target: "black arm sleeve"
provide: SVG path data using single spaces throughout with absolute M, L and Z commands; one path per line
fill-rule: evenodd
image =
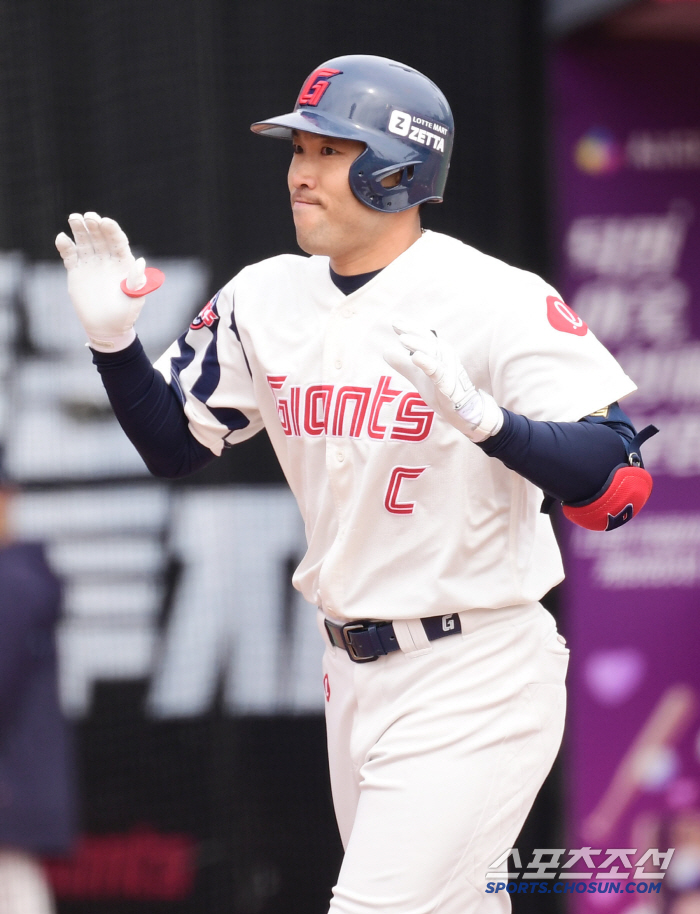
M 104 353 L 92 349 L 93 361 L 100 375 L 118 421 L 153 475 L 174 478 L 185 476 L 201 468 L 214 459 L 215 455 L 191 435 L 186 417 L 176 394 L 160 373 L 154 369 L 138 338 L 128 347 L 116 353 Z
M 500 459 L 507 466 L 542 489 L 545 493 L 562 502 L 571 503 L 585 500 L 594 496 L 601 490 L 613 469 L 628 460 L 626 443 L 636 435 L 632 423 L 616 403 L 610 407 L 607 417 L 589 416 L 577 422 L 553 422 L 535 421 L 504 409 L 504 424 L 500 432 L 478 445 L 489 455 Z

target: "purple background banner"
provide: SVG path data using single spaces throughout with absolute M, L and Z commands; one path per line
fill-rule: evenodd
M 634 879 L 634 865 L 649 848 L 676 848 L 659 894 L 568 894 L 576 912 L 693 914 L 700 911 L 700 66 L 700 55 L 694 45 L 626 42 L 582 42 L 562 46 L 553 63 L 560 290 L 568 303 L 617 357 L 640 390 L 622 403 L 639 429 L 652 422 L 662 430 L 642 450 L 656 485 L 647 507 L 631 524 L 609 533 L 593 533 L 566 524 L 565 632 L 572 646 L 570 716 L 567 744 L 568 796 L 567 848 L 601 850 L 592 859 L 599 868 L 610 849 L 637 849 L 629 854 L 631 870 L 618 860 L 619 871 Z M 593 879 L 610 880 L 608 872 L 593 870 Z

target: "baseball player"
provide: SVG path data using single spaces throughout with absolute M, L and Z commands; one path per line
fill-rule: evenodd
M 292 113 L 255 123 L 253 132 L 292 141 L 288 185 L 299 247 L 309 256 L 282 255 L 245 268 L 208 302 L 188 329 L 152 367 L 133 330 L 145 296 L 163 277 L 132 257 L 126 236 L 113 220 L 89 213 L 69 217 L 74 240 L 61 233 L 56 242 L 67 269 L 69 290 L 117 416 L 152 472 L 174 478 L 191 472 L 265 426 L 305 521 L 308 549 L 292 582 L 318 610 L 319 629 L 326 642 L 324 681 L 333 801 L 346 854 L 329 909 L 335 914 L 500 912 L 510 910 L 508 894 L 486 892 L 487 867 L 513 843 L 559 748 L 563 727 L 568 649 L 539 600 L 564 574 L 543 497 L 564 503 L 568 518 L 593 529 L 609 529 L 629 520 L 648 498 L 652 480 L 642 466 L 637 435 L 617 402 L 636 387 L 584 323 L 543 280 L 483 254 L 453 238 L 420 229 L 420 205 L 442 200 L 453 139 L 453 119 L 445 96 L 428 78 L 402 63 L 371 56 L 342 56 L 320 65 L 304 83 Z

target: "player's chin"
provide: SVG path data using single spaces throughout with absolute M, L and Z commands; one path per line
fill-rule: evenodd
M 317 225 L 313 225 L 305 224 L 305 220 L 298 220 L 295 217 L 295 223 L 297 243 L 304 252 L 311 255 L 324 255 L 328 254 L 328 243 L 325 232 Z

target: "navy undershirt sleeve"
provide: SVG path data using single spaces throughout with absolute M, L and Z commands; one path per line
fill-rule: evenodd
M 169 478 L 176 478 L 188 475 L 212 461 L 215 455 L 191 434 L 185 414 L 175 392 L 151 363 L 138 338 L 128 347 L 116 353 L 104 353 L 92 349 L 93 358 L 118 421 L 153 475 Z
M 490 456 L 499 458 L 504 464 L 540 488 L 547 494 L 562 502 L 573 503 L 593 498 L 601 491 L 613 469 L 620 464 L 627 462 L 627 443 L 636 435 L 631 421 L 616 403 L 609 408 L 607 417 L 588 416 L 577 422 L 553 422 L 535 421 L 503 409 L 504 423 L 501 431 L 478 445 Z

